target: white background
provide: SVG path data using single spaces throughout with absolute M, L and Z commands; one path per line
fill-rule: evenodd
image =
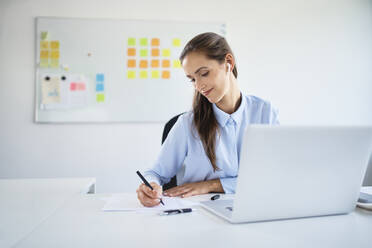
M 227 38 L 237 58 L 238 80 L 244 94 L 253 94 L 271 101 L 280 111 L 281 124 L 304 125 L 372 125 L 372 2 L 368 0 L 294 0 L 218 1 L 214 0 L 196 1 L 138 1 L 116 0 L 52 1 L 0 0 L 0 172 L 0 178 L 29 177 L 71 177 L 92 176 L 97 178 L 97 192 L 110 192 L 133 191 L 139 182 L 135 170 L 142 170 L 151 165 L 159 151 L 163 124 L 57 124 L 34 124 L 35 46 L 35 16 L 42 16 L 133 19 L 144 20 L 164 20 L 222 22 L 227 23 Z M 368 183 L 372 185 L 372 173 L 370 169 Z M 168 92 L 163 92 L 165 98 Z

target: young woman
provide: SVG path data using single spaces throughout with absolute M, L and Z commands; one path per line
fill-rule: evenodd
M 144 175 L 154 189 L 152 191 L 142 183 L 137 190 L 138 199 L 145 206 L 154 206 L 159 204 L 162 194 L 169 196 L 178 196 L 185 197 L 212 192 L 234 193 L 237 179 L 242 141 L 245 128 L 250 124 L 278 124 L 278 115 L 270 103 L 254 96 L 244 95 L 240 92 L 237 80 L 237 69 L 233 52 L 224 38 L 216 33 L 203 33 L 195 37 L 187 43 L 180 57 L 183 69 L 195 88 L 193 103 L 193 110 L 180 116 L 168 135 L 162 147 L 159 155 L 152 169 L 145 172 Z M 176 178 L 178 186 L 162 192 L 162 185 L 170 181 L 182 168 L 184 176 Z

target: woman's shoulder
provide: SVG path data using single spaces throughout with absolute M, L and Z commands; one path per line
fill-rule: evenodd
M 256 96 L 252 95 L 244 95 L 245 99 L 246 98 L 248 105 L 248 106 L 251 105 L 256 106 L 263 105 L 270 106 L 271 104 L 270 102 L 266 100 Z

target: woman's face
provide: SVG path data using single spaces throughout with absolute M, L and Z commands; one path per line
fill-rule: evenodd
M 230 87 L 228 77 L 228 69 L 226 63 L 220 64 L 217 60 L 208 59 L 204 54 L 195 52 L 191 52 L 183 59 L 182 65 L 186 75 L 190 80 L 197 91 L 207 98 L 211 103 L 218 103 L 228 92 Z

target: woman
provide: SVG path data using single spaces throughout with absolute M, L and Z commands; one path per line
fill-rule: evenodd
M 216 33 L 203 33 L 193 38 L 185 47 L 180 56 L 183 69 L 195 88 L 193 103 L 193 110 L 180 116 L 168 135 L 161 149 L 159 156 L 152 169 L 143 173 L 154 189 L 152 191 L 142 183 L 137 190 L 137 197 L 143 205 L 148 207 L 158 205 L 162 194 L 169 196 L 178 196 L 185 197 L 212 192 L 231 193 L 235 192 L 243 134 L 248 124 L 279 124 L 277 113 L 268 102 L 254 96 L 246 96 L 240 92 L 237 81 L 237 69 L 233 52 L 224 38 Z M 178 186 L 163 192 L 161 187 L 182 169 L 183 177 L 177 177 Z

